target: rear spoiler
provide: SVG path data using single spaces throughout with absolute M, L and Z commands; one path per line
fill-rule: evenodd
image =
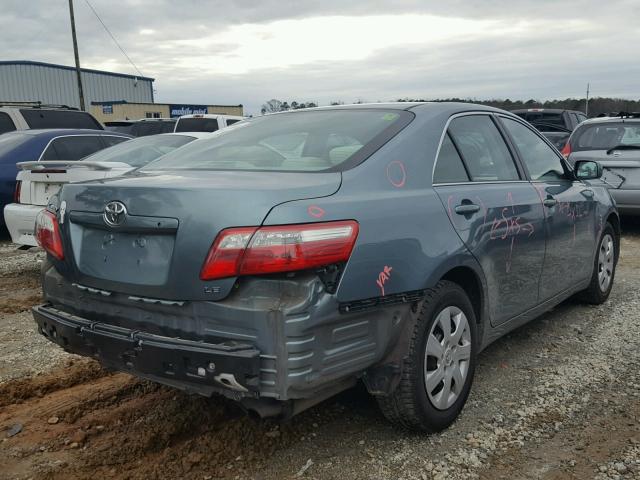
M 132 168 L 130 165 L 122 162 L 106 162 L 84 161 L 58 161 L 53 160 L 49 161 L 36 161 L 20 162 L 16 164 L 19 169 L 33 171 L 43 170 L 71 168 L 86 168 L 94 170 L 110 170 L 116 168 Z

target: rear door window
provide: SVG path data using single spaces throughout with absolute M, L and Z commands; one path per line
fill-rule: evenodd
M 436 163 L 434 174 L 433 183 L 453 183 L 468 182 L 469 178 L 463 163 L 462 159 L 459 154 L 448 133 L 444 137 Z
M 50 110 L 35 108 L 33 109 L 21 109 L 20 111 L 28 125 L 32 129 L 59 128 L 90 129 L 103 129 L 102 125 L 92 116 L 86 112 L 71 110 Z
M 105 148 L 99 136 L 82 135 L 78 136 L 58 137 L 53 140 L 43 154 L 42 160 L 78 160 Z
M 467 168 L 472 181 L 512 181 L 520 178 L 516 167 L 510 152 L 493 120 L 487 115 L 470 115 L 453 119 L 449 127 L 449 133 Z
M 533 181 L 539 180 L 544 181 L 568 179 L 567 174 L 563 166 L 561 159 L 555 151 L 535 133 L 527 127 L 519 122 L 502 116 L 501 120 L 517 147 L 521 157 Z
M 16 128 L 14 123 L 7 113 L 1 112 L 0 113 L 0 134 L 16 130 Z

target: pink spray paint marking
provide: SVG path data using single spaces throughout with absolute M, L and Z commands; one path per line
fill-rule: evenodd
M 322 218 L 325 214 L 325 210 L 320 207 L 315 205 L 310 205 L 307 209 L 308 214 L 313 217 L 316 218 Z
M 490 232 L 490 240 L 503 240 L 510 239 L 509 251 L 506 260 L 506 273 L 510 273 L 512 265 L 514 251 L 517 241 L 518 235 L 527 235 L 528 238 L 535 232 L 535 228 L 531 222 L 521 223 L 521 217 L 517 215 L 512 194 L 511 192 L 507 192 L 507 198 L 511 207 L 504 207 L 501 211 L 501 216 L 493 219 Z
M 381 291 L 381 296 L 385 296 L 385 290 L 384 286 L 385 284 L 389 279 L 391 275 L 392 267 L 387 266 L 385 265 L 382 272 L 379 273 L 378 278 L 376 282 Z
M 405 186 L 406 180 L 406 170 L 403 162 L 398 160 L 394 160 L 387 165 L 386 172 L 387 178 L 392 185 L 397 188 L 401 188 Z

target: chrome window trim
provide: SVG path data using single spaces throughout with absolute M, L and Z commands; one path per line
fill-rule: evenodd
M 450 123 L 455 119 L 460 117 L 476 115 L 484 115 L 490 118 L 496 115 L 497 112 L 489 111 L 470 111 L 457 113 L 449 117 L 442 132 L 436 153 L 432 169 L 432 186 L 453 185 L 468 185 L 473 184 L 502 183 L 528 182 L 528 179 L 510 180 L 480 181 L 476 182 L 470 180 L 466 182 L 444 183 L 434 183 L 435 170 L 444 138 L 447 133 Z M 509 151 L 519 176 L 521 172 L 518 169 L 518 165 L 506 141 L 505 140 L 505 145 Z M 501 136 L 502 136 L 500 129 L 496 126 Z M 511 118 L 509 115 L 501 115 Z
M 432 187 L 447 186 L 463 185 L 467 185 L 474 184 L 472 185 L 481 184 L 498 184 L 521 183 L 532 183 L 528 180 L 494 180 L 492 181 L 480 181 L 472 182 L 474 181 L 462 182 L 450 182 L 436 183 L 432 183 Z
M 42 151 L 40 155 L 36 161 L 42 161 L 42 157 L 49 147 L 53 141 L 61 138 L 76 137 L 109 137 L 124 138 L 129 140 L 133 138 L 121 135 L 111 134 L 102 135 L 100 134 L 70 134 L 68 135 L 62 135 L 51 138 Z M 104 148 L 109 148 L 108 146 Z

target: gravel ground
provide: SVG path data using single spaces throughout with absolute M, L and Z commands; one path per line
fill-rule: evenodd
M 640 479 L 640 237 L 640 226 L 631 224 L 625 231 L 615 285 L 609 302 L 597 307 L 568 302 L 493 344 L 480 355 L 476 379 L 469 401 L 459 420 L 448 431 L 432 436 L 411 433 L 389 426 L 361 385 L 284 423 L 250 420 L 225 400 L 194 397 L 118 374 L 104 372 L 92 361 L 65 354 L 35 335 L 32 321 L 24 310 L 32 297 L 37 298 L 37 252 L 17 252 L 9 245 L 0 245 L 0 273 L 11 280 L 0 285 L 0 297 L 8 313 L 0 313 L 0 466 L 0 478 L 107 478 L 280 479 L 284 478 L 347 479 Z M 22 432 L 5 439 L 10 429 L 19 423 Z M 10 284 L 24 286 L 11 291 Z

